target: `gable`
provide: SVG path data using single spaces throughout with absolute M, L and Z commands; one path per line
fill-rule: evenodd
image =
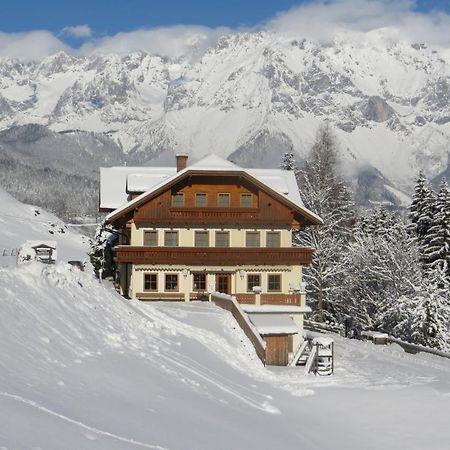
M 302 206 L 294 204 L 281 193 L 276 191 L 250 175 L 245 171 L 195 171 L 190 168 L 174 176 L 171 180 L 152 190 L 140 195 L 123 207 L 110 214 L 107 218 L 107 222 L 113 223 L 126 221 L 132 219 L 136 222 L 169 223 L 241 223 L 285 225 L 295 227 L 321 223 L 321 219 Z M 217 201 L 219 193 L 230 193 L 230 206 L 226 208 L 220 208 Z M 240 194 L 251 193 L 254 200 L 251 208 L 240 206 Z M 195 202 L 195 193 L 206 193 L 208 200 L 206 207 L 198 208 Z M 172 202 L 172 195 L 176 192 L 182 193 L 184 198 L 183 207 L 173 207 Z

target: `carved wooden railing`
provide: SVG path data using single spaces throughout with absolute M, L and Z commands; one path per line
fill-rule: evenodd
M 290 305 L 301 306 L 301 296 L 298 294 L 286 294 L 278 293 L 280 294 L 269 293 L 261 294 L 261 305 L 267 304 L 278 305 Z
M 249 293 L 251 294 L 240 293 L 242 294 L 235 294 L 237 301 L 241 304 L 255 304 L 256 300 L 256 296 L 257 295 Z
M 244 332 L 254 347 L 257 355 L 264 365 L 266 360 L 266 344 L 254 326 L 249 320 L 247 315 L 240 306 L 235 297 L 223 294 L 214 291 L 211 295 L 211 301 L 215 303 L 218 306 L 228 311 L 230 311 L 233 316 L 240 327 Z
M 152 264 L 168 264 L 201 265 L 229 266 L 236 265 L 306 265 L 311 263 L 313 250 L 309 248 L 244 248 L 238 247 L 220 248 L 212 247 L 208 248 L 190 247 L 157 247 L 135 246 L 117 246 L 114 250 L 117 263 Z
M 143 211 L 135 214 L 134 219 L 135 223 L 140 224 L 146 223 L 159 224 L 199 224 L 203 223 L 214 224 L 259 224 L 292 225 L 292 215 L 280 214 L 276 211 L 272 214 L 262 213 L 261 209 L 257 208 L 234 208 L 202 207 L 190 208 L 186 207 L 180 208 L 172 207 L 168 207 L 166 211 L 162 206 L 162 210 L 149 212 Z

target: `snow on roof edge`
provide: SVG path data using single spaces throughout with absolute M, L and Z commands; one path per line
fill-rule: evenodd
M 194 164 L 185 168 L 169 177 L 164 179 L 162 182 L 155 185 L 132 200 L 125 203 L 121 206 L 108 214 L 104 220 L 108 221 L 138 202 L 159 189 L 165 185 L 174 181 L 190 171 L 235 171 L 244 173 L 255 181 L 264 185 L 271 191 L 280 196 L 306 214 L 313 218 L 321 225 L 324 221 L 316 214 L 304 206 L 297 186 L 295 190 L 298 195 L 298 200 L 296 201 L 285 194 L 275 189 L 253 174 L 252 171 L 267 171 L 271 170 L 274 174 L 280 171 L 277 169 L 248 169 L 242 168 L 234 164 L 215 155 L 208 155 L 208 156 Z M 200 163 L 205 162 L 212 161 L 212 156 L 214 156 L 213 164 L 210 166 L 204 166 Z M 218 164 L 219 160 L 229 163 L 223 167 Z M 290 172 L 285 174 L 289 178 Z

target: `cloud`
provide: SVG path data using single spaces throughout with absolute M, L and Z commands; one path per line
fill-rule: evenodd
M 83 54 L 96 53 L 100 52 L 105 53 L 118 53 L 123 54 L 141 50 L 146 52 L 163 56 L 174 57 L 179 57 L 185 55 L 201 54 L 209 47 L 215 44 L 221 36 L 232 31 L 227 28 L 210 28 L 202 26 L 176 25 L 177 26 L 155 28 L 151 29 L 141 29 L 129 32 L 122 32 L 115 35 L 105 37 L 85 43 L 80 49 Z
M 242 31 L 266 30 L 290 35 L 299 38 L 307 38 L 321 42 L 329 42 L 338 34 L 344 32 L 365 33 L 384 28 L 383 37 L 394 40 L 403 39 L 450 47 L 450 14 L 435 11 L 424 13 L 415 11 L 415 2 L 410 0 L 312 0 L 308 2 L 279 13 L 274 17 L 250 30 L 234 29 L 223 27 L 214 28 L 192 25 L 179 25 L 121 32 L 111 36 L 95 37 L 89 25 L 67 26 L 56 36 L 48 31 L 37 31 L 9 34 L 0 32 L 0 56 L 39 59 L 61 50 L 74 55 L 88 55 L 98 53 L 115 53 L 124 54 L 140 50 L 166 57 L 198 57 L 209 47 L 215 45 L 220 37 L 226 34 Z M 76 49 L 63 42 L 64 37 L 83 39 L 81 47 Z M 367 34 L 360 39 L 370 39 Z
M 90 27 L 86 24 L 82 24 L 84 25 L 70 26 L 65 27 L 60 31 L 59 35 L 64 36 L 68 36 L 76 38 L 87 38 L 92 36 L 92 31 Z
M 432 44 L 450 45 L 450 15 L 442 12 L 433 11 L 428 13 L 421 13 L 414 10 L 415 2 L 407 0 L 321 0 L 304 4 L 279 13 L 263 26 L 269 30 L 307 38 L 321 42 L 326 42 L 331 40 L 339 33 L 351 31 L 356 32 L 368 32 L 382 28 L 389 28 L 400 38 Z
M 72 49 L 61 41 L 51 33 L 47 31 L 31 31 L 33 32 L 19 33 L 6 33 L 0 32 L 0 57 L 10 57 L 28 60 L 30 59 L 39 60 L 49 55 L 62 51 L 71 52 Z

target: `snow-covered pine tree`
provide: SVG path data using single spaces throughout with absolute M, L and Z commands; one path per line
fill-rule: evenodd
M 285 153 L 282 157 L 282 161 L 279 167 L 283 170 L 285 170 L 297 172 L 298 168 L 296 164 L 294 153 L 293 151 L 290 151 Z
M 410 212 L 409 215 L 412 225 L 412 229 L 419 239 L 423 237 L 427 232 L 431 223 L 431 217 L 427 217 L 423 214 L 428 204 L 430 196 L 430 189 L 426 178 L 422 171 L 420 171 L 415 186 L 412 202 L 409 208 Z
M 425 268 L 428 272 L 438 270 L 444 273 L 448 280 L 450 280 L 450 192 L 446 180 L 441 183 L 439 194 L 438 194 L 430 226 L 423 240 Z
M 344 257 L 354 214 L 352 196 L 340 173 L 336 139 L 328 123 L 319 129 L 314 143 L 302 167 L 298 173 L 299 188 L 306 206 L 321 216 L 324 221 L 323 225 L 315 227 L 310 227 L 296 235 L 294 243 L 301 246 L 309 246 L 315 249 L 312 265 L 305 270 L 304 277 L 307 284 L 307 290 L 311 304 L 315 310 L 315 318 L 320 321 L 328 320 L 336 322 L 337 318 L 334 308 L 334 304 L 341 295 L 343 290 L 342 275 L 344 268 L 340 260 Z
M 100 225 L 97 229 L 94 239 L 90 243 L 91 250 L 89 254 L 92 265 L 94 269 L 95 274 L 97 278 L 102 279 L 102 274 L 105 260 L 104 255 L 104 251 L 106 244 L 106 237 L 102 235 L 102 226 Z
M 425 281 L 423 290 L 420 296 L 417 300 L 417 306 L 413 313 L 412 324 L 412 340 L 417 343 L 425 346 L 445 350 L 450 350 L 450 284 L 443 268 L 437 267 L 429 276 Z
M 426 266 L 426 258 L 425 254 L 426 250 L 429 245 L 429 230 L 432 224 L 433 218 L 435 214 L 437 200 L 435 192 L 429 187 L 427 180 L 422 171 L 420 172 L 415 186 L 415 191 L 413 196 L 413 200 L 410 206 L 410 212 L 409 216 L 411 221 L 410 229 L 412 234 L 416 238 L 421 254 L 420 258 L 423 270 Z

